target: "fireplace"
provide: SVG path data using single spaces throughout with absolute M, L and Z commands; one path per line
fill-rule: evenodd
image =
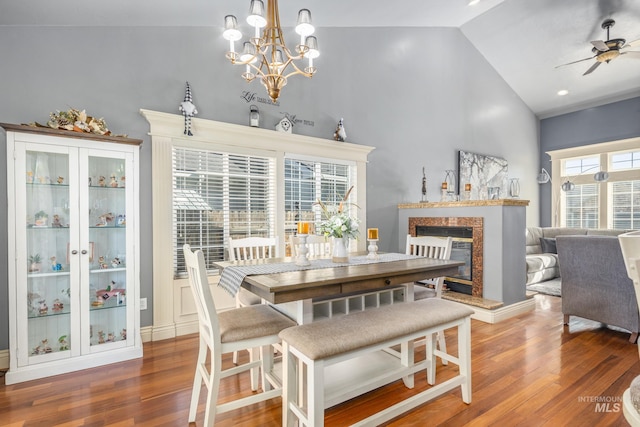
M 454 276 L 446 277 L 444 282 L 450 290 L 483 298 L 483 217 L 409 217 L 409 233 L 413 236 L 436 236 L 440 237 L 451 236 L 453 241 L 451 259 L 463 261 L 465 265 L 459 267 L 459 272 Z

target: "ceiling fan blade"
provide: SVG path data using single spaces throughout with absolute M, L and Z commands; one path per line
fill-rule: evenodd
M 640 39 L 637 39 L 637 40 L 630 42 L 625 45 L 625 47 L 628 46 L 640 46 Z
M 626 52 L 622 52 L 621 55 L 628 55 L 633 58 L 637 58 L 640 59 L 640 51 L 630 51 Z
M 555 68 L 563 67 L 564 66 L 574 64 L 576 63 L 585 61 L 590 60 L 596 57 L 598 55 L 594 55 L 594 56 L 582 59 L 564 64 L 556 66 Z
M 609 49 L 609 48 L 605 42 L 601 40 L 597 40 L 599 41 L 591 41 L 591 44 L 598 50 L 602 52 L 610 50 Z
M 601 63 L 602 62 L 597 61 L 582 75 L 584 76 L 589 74 L 593 72 Z

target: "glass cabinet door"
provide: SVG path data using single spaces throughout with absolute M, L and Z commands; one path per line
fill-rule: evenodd
M 64 149 L 57 153 L 44 146 L 41 151 L 37 145 L 30 145 L 24 153 L 24 187 L 18 182 L 17 187 L 26 199 L 18 211 L 23 215 L 17 218 L 25 218 L 24 231 L 16 230 L 18 236 L 23 235 L 18 258 L 18 278 L 25 278 L 26 287 L 21 287 L 26 307 L 18 305 L 17 309 L 26 320 L 27 334 L 21 334 L 22 353 L 26 350 L 29 359 L 36 360 L 41 359 L 46 360 L 71 356 L 72 349 L 79 353 L 79 343 L 71 340 L 76 307 L 72 296 L 76 290 L 72 284 L 72 269 L 67 251 L 73 237 L 70 230 L 74 227 L 70 206 L 73 196 L 70 190 L 70 156 Z
M 93 352 L 125 345 L 127 341 L 127 331 L 131 310 L 127 310 L 129 277 L 127 273 L 131 233 L 127 232 L 127 211 L 129 194 L 126 187 L 127 163 L 126 153 L 111 153 L 115 157 L 103 157 L 110 154 L 89 153 L 87 157 L 87 176 L 84 182 L 88 193 L 86 210 L 81 208 L 81 212 L 87 212 L 89 216 L 85 220 L 87 233 L 83 233 L 81 248 L 88 250 L 88 280 L 84 286 L 84 304 L 89 307 L 88 330 L 85 328 L 82 333 L 88 344 L 88 351 Z

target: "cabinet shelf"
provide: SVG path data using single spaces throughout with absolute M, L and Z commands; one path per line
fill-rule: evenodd
M 71 272 L 67 271 L 52 271 L 50 272 L 37 272 L 39 273 L 32 272 L 27 274 L 28 279 L 29 278 L 43 278 L 55 276 L 69 276 Z
M 42 319 L 49 318 L 55 316 L 69 315 L 71 313 L 70 310 L 66 309 L 58 312 L 54 312 L 50 310 L 47 314 L 29 314 L 28 317 L 30 319 Z
M 102 274 L 120 271 L 126 271 L 126 266 L 122 266 L 124 267 L 111 268 L 103 269 L 92 269 L 91 268 L 90 273 L 95 274 Z

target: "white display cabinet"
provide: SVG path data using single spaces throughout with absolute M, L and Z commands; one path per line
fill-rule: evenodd
M 139 202 L 138 179 L 140 140 L 80 133 L 28 126 L 0 124 L 6 131 L 7 140 L 9 309 L 10 325 L 10 367 L 5 382 L 9 384 L 108 364 L 143 356 L 139 324 Z

